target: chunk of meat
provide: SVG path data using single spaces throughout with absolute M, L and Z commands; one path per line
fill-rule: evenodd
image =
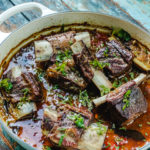
M 21 67 L 17 66 L 13 68 L 6 74 L 6 78 L 9 78 L 13 86 L 12 90 L 8 93 L 6 93 L 6 97 L 13 103 L 15 103 L 23 100 L 24 101 L 28 100 L 29 101 L 36 101 L 42 98 L 42 94 L 39 83 L 38 83 L 36 78 L 31 72 L 23 71 Z
M 121 124 L 129 124 L 133 122 L 139 116 L 147 111 L 147 102 L 143 95 L 141 90 L 140 89 L 136 84 L 134 81 L 130 81 L 125 84 L 124 84 L 115 90 L 111 92 L 107 95 L 106 100 L 108 104 L 108 112 L 110 112 L 109 115 L 110 113 L 111 120 L 120 125 Z
M 68 31 L 70 32 L 60 33 L 62 34 L 57 34 L 49 36 L 46 36 L 44 39 L 51 43 L 52 46 L 55 52 L 56 49 L 62 49 L 70 47 L 70 41 L 72 43 L 76 40 L 74 38 L 75 32 L 76 31 Z
M 44 130 L 48 130 L 47 137 L 55 144 L 60 146 L 60 143 L 62 147 L 69 148 L 77 148 L 78 144 L 78 142 L 84 130 L 89 124 L 92 119 L 92 113 L 87 110 L 82 110 L 78 108 L 65 104 L 66 105 L 63 104 L 59 105 L 59 107 L 54 110 L 55 109 L 49 108 L 44 110 L 44 114 L 43 127 Z M 48 127 L 47 126 L 48 122 L 51 126 L 50 128 Z M 77 124 L 76 119 L 79 119 Z
M 54 64 L 53 65 L 48 67 L 47 71 L 46 71 L 49 78 L 52 82 L 58 83 L 60 87 L 64 89 L 69 90 L 76 92 L 80 90 L 82 90 L 86 88 L 87 84 L 83 77 L 81 77 L 81 76 L 77 69 L 76 70 L 74 63 L 72 67 L 72 62 L 70 67 L 70 63 L 64 62 L 59 64 L 58 65 Z M 61 69 L 62 67 L 62 71 Z
M 121 42 L 118 41 L 113 39 L 106 43 L 106 46 L 102 48 L 95 54 L 97 59 L 102 63 L 107 63 L 110 65 L 106 65 L 104 68 L 111 74 L 108 74 L 109 76 L 113 78 L 117 76 L 119 76 L 125 73 L 126 72 L 128 72 L 131 66 L 133 56 L 131 52 L 123 46 Z
M 90 53 L 87 48 L 83 42 L 84 41 L 80 41 L 80 43 L 82 50 L 81 52 L 77 53 L 74 54 L 73 57 L 76 64 L 80 69 L 83 75 L 87 80 L 89 82 L 91 81 L 94 76 L 93 71 L 92 73 L 92 68 L 90 66 L 89 61 L 91 56 Z M 73 50 L 75 49 L 73 48 L 72 48 Z

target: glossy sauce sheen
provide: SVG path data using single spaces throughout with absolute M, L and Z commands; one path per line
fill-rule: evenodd
M 53 105 L 53 102 L 57 103 L 60 99 L 59 99 L 57 94 L 55 93 L 60 93 L 65 96 L 69 94 L 59 89 L 53 90 L 52 85 L 48 85 L 46 80 L 43 80 L 43 86 L 45 87 L 44 94 L 44 101 L 37 104 L 38 108 L 37 115 L 34 119 L 30 119 L 19 121 L 15 123 L 10 123 L 9 125 L 14 127 L 15 126 L 20 127 L 18 131 L 13 130 L 18 136 L 26 142 L 35 147 L 38 149 L 43 149 L 43 145 L 47 146 L 51 146 L 51 144 L 48 139 L 47 140 L 45 136 L 43 136 L 41 127 L 42 123 L 43 115 L 43 108 L 44 108 L 48 105 Z M 110 126 L 109 127 L 104 144 L 106 148 L 102 148 L 105 149 L 109 150 L 122 149 L 129 149 L 129 150 L 133 149 L 133 150 L 146 144 L 146 142 L 150 141 L 150 124 L 147 123 L 150 122 L 150 99 L 147 98 L 148 104 L 148 111 L 137 119 L 135 121 L 132 125 L 128 126 L 127 129 L 133 129 L 138 131 L 142 133 L 146 139 L 146 141 L 137 141 L 130 138 L 123 137 L 118 135 L 114 133 L 114 129 L 112 129 L 112 125 L 111 123 L 106 121 L 106 124 Z M 35 69 L 37 65 L 34 60 L 35 57 L 33 43 L 30 43 L 30 44 L 23 48 L 14 56 L 10 62 L 8 67 L 4 74 L 13 67 L 18 64 L 24 67 L 25 67 L 34 73 L 35 73 Z M 81 105 L 77 102 L 77 97 L 76 95 L 72 95 L 73 98 L 72 103 L 79 106 Z M 12 122 L 10 121 L 14 119 L 12 117 L 5 115 L 3 115 L 5 120 Z M 99 114 L 101 117 L 101 115 L 98 110 L 94 110 L 96 120 L 97 119 Z M 2 104 L 0 104 L 1 115 L 2 114 L 4 114 L 4 109 Z M 119 142 L 116 142 L 115 138 L 119 137 L 123 139 Z M 143 85 L 141 85 L 143 91 L 145 94 L 145 89 L 146 83 Z M 97 91 L 95 95 L 96 96 L 98 96 Z M 99 109 L 103 110 L 103 107 Z M 105 40 L 105 35 L 104 38 Z

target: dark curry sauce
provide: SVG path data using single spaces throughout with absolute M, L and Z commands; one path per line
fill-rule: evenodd
M 35 62 L 35 58 L 33 42 L 20 49 L 20 50 L 11 60 L 7 68 L 4 73 L 5 74 L 13 67 L 18 64 L 27 69 L 33 72 L 33 74 L 38 74 L 38 79 L 39 79 L 42 88 L 43 94 L 43 101 L 37 103 L 37 109 L 38 107 L 37 114 L 31 119 L 21 120 L 14 123 L 13 120 L 13 116 L 6 114 L 4 109 L 3 104 L 0 104 L 0 108 L 1 114 L 11 128 L 13 132 L 19 136 L 22 140 L 28 143 L 34 147 L 38 149 L 43 149 L 43 147 L 47 149 L 52 146 L 52 145 L 48 138 L 42 134 L 42 130 L 41 128 L 43 116 L 43 109 L 50 105 L 54 107 L 60 102 L 66 103 L 78 107 L 83 107 L 78 100 L 78 94 L 73 94 L 70 92 L 68 93 L 58 87 L 60 86 L 53 84 L 49 84 L 49 82 L 44 75 L 43 67 Z M 105 109 L 105 104 L 104 104 L 95 109 L 91 111 L 94 112 L 95 120 L 100 121 L 109 126 L 106 136 L 103 148 L 107 150 L 131 149 L 133 150 L 144 145 L 150 141 L 150 101 L 147 88 L 150 88 L 150 82 L 147 81 L 140 86 L 143 92 L 147 99 L 148 105 L 148 111 L 133 122 L 131 125 L 118 128 L 116 125 L 108 121 L 106 114 L 102 113 Z M 100 96 L 100 93 L 96 87 L 92 84 L 87 87 L 87 91 L 89 95 L 90 99 Z M 113 84 L 113 82 L 119 80 L 123 83 L 131 80 L 131 75 L 127 74 L 123 76 L 116 79 L 111 80 Z M 134 72 L 134 79 L 141 71 L 135 65 L 130 72 Z M 140 135 L 136 132 L 131 135 L 127 136 L 123 133 L 129 130 L 134 130 L 139 131 Z M 97 39 L 94 39 L 95 35 L 95 31 L 89 31 L 93 39 L 93 47 Z M 104 41 L 109 35 L 103 33 L 101 37 Z M 140 139 L 141 133 L 146 139 Z M 41 68 L 43 70 L 38 70 L 38 73 L 37 72 L 37 68 Z M 124 134 L 126 136 L 121 136 Z M 51 149 L 56 149 L 52 147 Z M 118 82 L 115 84 L 119 84 Z

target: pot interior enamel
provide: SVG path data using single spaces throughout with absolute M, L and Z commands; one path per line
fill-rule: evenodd
M 43 30 L 44 29 L 54 26 L 58 26 L 62 25 L 78 23 L 79 24 L 85 22 L 86 22 L 98 28 L 98 26 L 115 27 L 123 28 L 125 30 L 131 34 L 131 36 L 144 44 L 148 47 L 150 48 L 150 44 L 149 40 L 150 38 L 150 34 L 133 24 L 121 19 L 107 15 L 95 13 L 85 12 L 69 12 L 65 13 L 61 13 L 50 15 L 45 16 L 35 20 L 25 25 L 14 32 L 6 39 L 3 42 L 0 46 L 0 76 L 3 72 L 3 70 L 6 66 L 12 56 L 24 45 L 25 45 L 34 39 L 38 38 L 39 34 L 34 34 L 38 32 L 43 35 L 48 33 L 50 31 L 46 30 Z M 6 127 L 6 123 L 4 123 L 1 119 L 1 122 L 5 129 L 9 134 L 9 135 L 22 145 L 24 148 L 29 149 L 35 149 L 19 139 L 16 135 L 12 133 L 10 129 Z M 57 30 L 57 27 L 53 29 Z M 44 32 L 39 32 L 42 31 L 42 29 Z

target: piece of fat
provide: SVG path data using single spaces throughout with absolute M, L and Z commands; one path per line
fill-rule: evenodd
M 94 123 L 92 124 L 86 129 L 81 137 L 80 141 L 78 143 L 78 149 L 83 150 L 100 150 L 102 149 L 106 134 L 108 127 L 104 125 L 100 124 L 102 125 L 100 126 L 99 127 L 97 123 Z M 99 133 L 100 129 L 101 131 L 102 134 Z
M 34 41 L 35 53 L 35 60 L 36 62 L 40 62 L 49 60 L 51 55 L 52 55 L 53 51 L 52 45 L 46 40 L 41 40 L 37 41 Z
M 88 49 L 91 45 L 91 41 L 89 32 L 78 32 L 80 33 L 76 33 L 75 37 L 74 37 L 76 41 L 80 41 L 81 39 L 85 44 L 87 48 L 88 46 Z
M 112 84 L 104 74 L 102 71 L 98 70 L 95 70 L 92 66 L 92 70 L 94 74 L 94 76 L 92 80 L 95 85 L 96 85 L 99 90 L 103 90 L 101 89 L 101 85 L 105 85 L 104 86 L 111 89 L 112 88 Z
M 11 69 L 12 75 L 13 78 L 17 78 L 17 77 L 21 76 L 22 70 L 21 66 L 16 66 Z
M 13 117 L 14 115 L 15 120 L 20 120 L 28 118 L 31 118 L 34 112 L 38 111 L 37 110 L 36 104 L 33 102 L 24 102 L 26 103 L 22 102 L 19 102 L 17 105 L 17 107 L 13 107 L 13 106 L 12 104 L 10 108 L 11 110 Z
M 58 119 L 58 115 L 57 111 L 48 107 L 49 108 L 45 108 L 44 111 L 44 117 L 48 117 L 49 118 L 53 121 L 57 121 Z

